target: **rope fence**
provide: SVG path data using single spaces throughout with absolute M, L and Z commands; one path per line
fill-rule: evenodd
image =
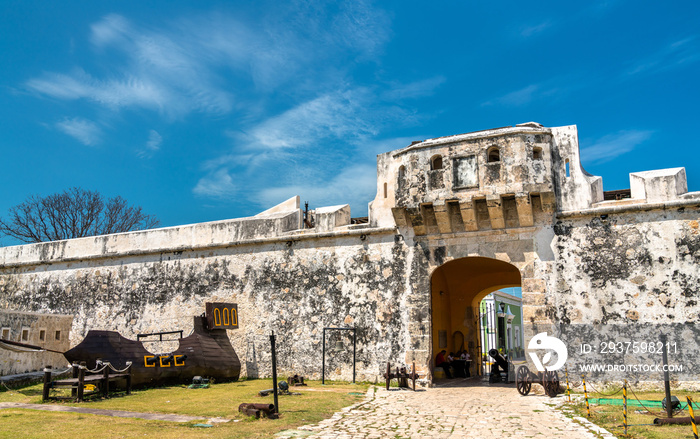
M 86 367 L 81 365 L 79 366 L 78 367 L 85 370 L 85 371 L 90 373 L 93 374 L 98 374 L 104 371 L 110 364 L 108 363 L 103 363 L 103 365 L 101 368 L 97 368 L 93 370 L 89 369 Z
M 52 370 L 52 374 L 55 375 L 61 375 L 66 373 L 72 370 L 72 367 L 69 366 L 67 369 L 60 371 L 56 371 Z
M 124 369 L 119 370 L 110 364 L 112 363 L 106 363 L 110 368 L 110 369 L 116 373 L 123 373 L 127 372 L 130 368 L 132 364 L 132 362 L 131 361 L 127 361 L 126 366 Z

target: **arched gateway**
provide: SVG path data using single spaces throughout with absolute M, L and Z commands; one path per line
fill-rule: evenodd
M 431 344 L 432 360 L 443 349 L 454 352 L 466 349 L 472 358 L 479 358 L 481 352 L 482 338 L 481 334 L 483 323 L 479 323 L 480 317 L 479 305 L 482 299 L 492 292 L 506 287 L 521 287 L 521 274 L 518 268 L 509 263 L 492 258 L 480 257 L 464 257 L 447 262 L 435 269 L 431 276 L 431 313 L 432 323 Z

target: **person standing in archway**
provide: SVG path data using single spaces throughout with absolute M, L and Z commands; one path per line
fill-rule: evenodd
M 436 367 L 440 367 L 442 368 L 444 372 L 446 377 L 450 379 L 452 378 L 452 375 L 450 371 L 450 365 L 445 356 L 446 352 L 446 350 L 442 350 L 436 357 Z

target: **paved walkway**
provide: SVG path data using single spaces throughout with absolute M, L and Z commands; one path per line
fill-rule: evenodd
M 338 439 L 405 438 L 528 438 L 533 437 L 579 439 L 614 437 L 604 430 L 594 434 L 586 420 L 574 421 L 552 407 L 552 401 L 549 397 L 538 395 L 520 396 L 514 386 L 484 384 L 471 381 L 460 380 L 447 386 L 416 391 L 379 388 L 370 390 L 364 402 L 349 407 L 318 424 L 298 428 L 313 433 L 309 438 Z
M 228 419 L 218 418 L 210 418 L 170 414 L 163 414 L 145 413 L 115 410 L 96 409 L 83 407 L 76 407 L 61 405 L 39 404 L 31 404 L 8 402 L 4 402 L 0 404 L 0 409 L 7 409 L 14 408 L 35 410 L 52 411 L 70 412 L 127 418 L 135 418 L 153 420 L 177 422 L 204 421 L 211 423 L 224 422 L 228 422 Z

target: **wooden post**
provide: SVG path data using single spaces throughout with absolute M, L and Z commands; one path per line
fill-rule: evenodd
M 80 362 L 79 368 L 78 379 L 77 398 L 78 402 L 82 402 L 84 395 L 84 382 L 86 366 L 86 362 Z
M 275 337 L 274 330 L 270 336 L 271 348 L 272 372 L 273 385 L 274 405 L 274 413 L 279 413 L 278 392 L 277 374 L 276 357 L 276 342 Z
M 101 364 L 104 366 L 103 374 L 103 378 L 102 382 L 103 386 L 102 393 L 104 397 L 108 397 L 109 393 L 109 384 L 110 386 L 109 379 L 110 366 L 109 362 L 105 362 Z
M 128 361 L 130 362 L 125 363 L 127 364 L 127 368 L 126 387 L 126 394 L 129 395 L 131 394 L 132 378 L 132 362 Z
M 412 377 L 413 379 L 412 388 L 415 393 L 416 376 L 416 371 L 415 360 L 412 365 Z
M 42 401 L 46 402 L 49 398 L 49 391 L 51 387 L 52 382 L 51 377 L 52 379 L 52 366 L 48 365 L 44 367 L 43 386 Z
M 77 362 L 73 362 L 71 366 L 72 368 L 72 376 L 73 380 L 78 378 L 79 369 L 79 365 Z M 76 396 L 77 398 L 77 388 L 74 384 L 71 387 L 71 397 L 75 398 Z
M 665 334 L 662 334 L 660 338 L 662 345 L 662 360 L 664 368 L 664 383 L 665 391 L 666 407 L 667 417 L 672 419 L 673 415 L 673 405 L 671 400 L 670 381 L 668 366 L 667 343 L 667 338 Z

